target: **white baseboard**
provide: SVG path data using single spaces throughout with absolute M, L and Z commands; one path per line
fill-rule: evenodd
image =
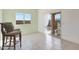
M 64 40 L 72 42 L 72 43 L 79 44 L 79 39 L 78 39 L 74 38 L 76 39 L 72 38 L 73 39 L 67 38 L 63 38 L 61 37 L 62 40 Z

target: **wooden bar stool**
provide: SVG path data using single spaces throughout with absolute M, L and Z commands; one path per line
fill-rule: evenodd
M 12 23 L 10 22 L 6 22 L 4 23 L 0 23 L 1 25 L 2 38 L 2 43 L 3 41 L 2 45 L 2 49 L 3 51 L 5 46 L 3 45 L 6 44 L 8 39 L 9 41 L 9 48 L 11 46 L 11 42 L 13 42 L 14 46 L 13 44 L 14 50 L 16 49 L 16 37 L 19 36 L 20 46 L 21 49 L 21 33 L 20 29 L 14 29 L 14 27 Z M 12 40 L 13 38 L 13 41 Z M 5 42 L 6 40 L 6 43 Z

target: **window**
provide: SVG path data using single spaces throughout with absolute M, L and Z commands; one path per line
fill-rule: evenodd
M 51 14 L 48 14 L 48 20 L 51 20 Z
M 16 24 L 30 24 L 32 19 L 32 14 L 26 13 L 16 13 Z
M 60 20 L 61 18 L 61 14 L 59 13 L 60 14 L 56 14 L 55 17 L 56 20 Z

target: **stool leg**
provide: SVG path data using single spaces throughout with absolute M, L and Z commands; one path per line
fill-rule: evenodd
M 10 37 L 9 48 L 10 50 L 11 44 L 12 37 Z
M 21 33 L 19 34 L 20 44 L 20 49 L 21 47 Z
M 5 36 L 3 36 L 2 39 L 3 43 L 2 44 L 2 50 L 4 50 L 4 48 Z
M 14 51 L 16 48 L 16 39 L 14 35 Z
M 6 42 L 4 43 L 7 43 L 8 37 L 6 37 Z

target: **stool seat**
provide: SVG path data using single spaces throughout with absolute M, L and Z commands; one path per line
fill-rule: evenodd
M 7 33 L 4 35 L 8 36 L 11 35 L 9 36 L 13 36 L 21 33 L 21 31 L 13 31 L 8 33 Z

